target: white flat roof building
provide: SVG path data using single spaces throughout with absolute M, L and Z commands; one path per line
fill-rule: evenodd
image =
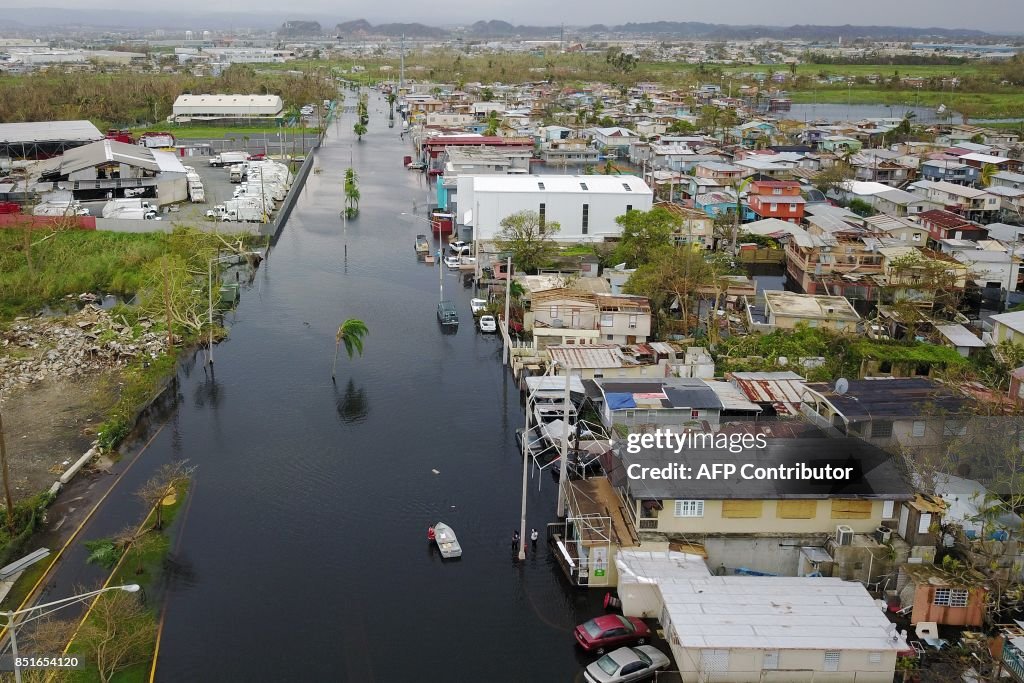
M 475 226 L 476 239 L 491 240 L 500 230 L 501 221 L 512 214 L 522 211 L 532 211 L 542 215 L 546 224 L 557 222 L 561 228 L 554 236 L 555 240 L 573 242 L 598 242 L 621 235 L 622 229 L 614 220 L 630 210 L 649 211 L 653 204 L 653 192 L 642 179 L 631 175 L 468 175 L 459 177 L 457 194 L 459 223 Z
M 742 683 L 770 680 L 856 680 L 860 683 L 891 683 L 898 653 L 910 648 L 862 584 L 829 577 L 713 576 L 700 556 L 668 551 L 619 550 L 616 557 L 623 614 L 659 618 L 684 683 L 708 681 Z M 799 678 L 776 677 L 773 673 L 800 672 Z
M 177 120 L 202 120 L 264 118 L 276 118 L 282 115 L 284 106 L 282 98 L 277 95 L 265 95 L 221 94 L 215 95 L 203 94 L 201 95 L 180 95 L 173 104 L 173 118 Z

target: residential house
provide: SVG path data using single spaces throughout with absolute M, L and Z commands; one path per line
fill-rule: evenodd
M 928 210 L 942 209 L 942 205 L 938 202 L 927 199 L 916 194 L 897 189 L 890 189 L 873 195 L 871 203 L 874 209 L 883 214 L 899 217 L 914 216 Z
M 533 140 L 529 138 L 507 138 L 499 136 L 488 136 L 469 134 L 442 134 L 425 136 L 420 143 L 420 157 L 427 166 L 427 172 L 431 175 L 438 175 L 443 174 L 448 150 L 455 147 L 468 146 L 472 147 L 487 146 L 503 151 L 507 150 L 532 153 L 534 145 Z
M 678 217 L 681 221 L 681 225 L 677 227 L 672 236 L 673 243 L 677 245 L 697 244 L 706 249 L 712 249 L 714 237 L 714 220 L 703 211 L 682 206 L 674 202 L 657 202 L 654 207 L 663 207 Z
M 988 249 L 980 247 L 984 242 L 964 242 L 961 246 L 969 247 L 956 249 L 951 252 L 953 258 L 965 265 L 969 271 L 969 277 L 978 287 L 1018 291 L 1021 273 L 1021 258 L 1011 254 L 997 242 L 987 242 L 999 246 L 995 249 Z
M 930 234 L 928 230 L 918 223 L 911 220 L 883 213 L 863 219 L 866 228 L 874 232 L 882 234 L 891 239 L 898 240 L 909 245 L 922 247 L 927 244 Z
M 625 294 L 613 295 L 597 294 L 597 302 L 600 314 L 600 338 L 605 342 L 630 345 L 646 343 L 651 331 L 651 309 L 649 301 L 646 297 Z
M 757 175 L 778 180 L 791 180 L 794 176 L 794 170 L 798 168 L 798 162 L 787 155 L 758 155 L 748 157 L 735 161 L 735 165 L 746 169 L 746 175 Z
M 840 135 L 828 135 L 820 138 L 819 147 L 821 150 L 834 153 L 838 155 L 844 155 L 858 152 L 864 145 L 861 141 L 851 137 Z
M 988 319 L 992 326 L 990 336 L 994 344 L 1008 341 L 1014 344 L 1024 345 L 1024 311 L 1018 311 L 998 314 L 992 316 Z
M 947 209 L 959 214 L 971 220 L 979 220 L 983 222 L 991 222 L 1000 208 L 1000 202 L 998 197 L 986 191 L 942 181 L 919 181 L 909 185 L 912 191 L 934 201 L 940 202 Z
M 622 228 L 614 219 L 632 210 L 649 211 L 653 204 L 653 192 L 643 180 L 633 175 L 527 175 L 504 176 L 460 176 L 457 185 L 460 223 L 474 226 L 476 239 L 491 240 L 500 230 L 500 222 L 514 213 L 526 210 L 538 213 L 542 224 L 556 221 L 561 228 L 553 239 L 570 242 L 598 242 L 621 235 Z
M 807 294 L 816 294 L 822 291 L 849 299 L 873 300 L 875 294 L 873 276 L 883 272 L 883 261 L 873 243 L 869 243 L 869 234 L 864 228 L 838 217 L 833 212 L 816 212 L 807 218 L 808 226 L 806 238 L 797 234 L 785 244 L 787 271 Z
M 1015 172 L 1001 171 L 993 175 L 989 189 L 1000 187 L 1005 187 L 1019 190 L 1024 188 L 1024 174 Z
M 722 162 L 705 161 L 698 164 L 694 167 L 693 174 L 695 178 L 705 178 L 719 181 L 721 185 L 726 186 L 737 183 L 749 174 L 749 170 L 739 166 Z
M 803 220 L 805 200 L 801 195 L 800 184 L 794 181 L 756 181 L 749 186 L 747 198 L 747 204 L 750 220 L 759 220 L 769 218 L 773 218 L 797 224 Z
M 959 157 L 961 161 L 974 168 L 981 169 L 987 166 L 992 166 L 996 168 L 998 172 L 1009 172 L 1016 173 L 1021 170 L 1021 161 L 1016 159 L 1012 159 L 991 154 L 984 154 L 975 152 L 962 155 Z
M 762 292 L 765 301 L 764 322 L 769 329 L 794 329 L 799 323 L 814 328 L 822 328 L 840 332 L 856 333 L 860 316 L 845 297 L 803 294 L 779 290 L 767 290 Z
M 722 215 L 736 211 L 737 207 L 736 196 L 728 189 L 724 189 L 720 191 L 713 191 L 696 195 L 693 200 L 695 209 L 702 211 L 712 219 Z
M 821 428 L 859 437 L 881 448 L 899 447 L 907 451 L 932 449 L 947 442 L 949 437 L 961 434 L 965 412 L 970 408 L 967 398 L 948 387 L 924 376 L 884 379 L 848 379 L 844 390 L 837 391 L 835 386 L 825 383 L 806 383 L 802 413 Z M 883 364 L 882 372 L 893 370 Z M 903 369 L 916 370 L 916 365 Z
M 958 323 L 936 325 L 935 330 L 940 336 L 941 343 L 954 349 L 963 357 L 968 357 L 986 348 L 985 343 L 963 325 Z
M 768 121 L 753 120 L 739 125 L 729 131 L 731 138 L 743 147 L 748 148 L 766 147 L 771 141 L 772 137 L 778 134 L 778 130 L 775 123 Z
M 748 399 L 760 406 L 764 417 L 785 416 L 799 416 L 803 398 L 804 384 L 805 378 L 791 371 L 781 371 L 779 372 L 740 372 L 726 373 L 726 379 L 740 389 Z
M 683 683 L 761 683 L 769 681 L 853 681 L 860 683 L 892 683 L 899 654 L 909 648 L 862 584 L 831 577 L 714 576 L 700 555 L 666 551 L 648 551 L 638 548 L 617 552 L 618 590 L 624 615 L 645 618 L 658 618 Z
M 613 429 L 614 425 L 623 425 L 633 431 L 649 431 L 657 428 L 676 427 L 717 427 L 723 404 L 716 394 L 701 378 L 674 378 L 621 381 L 606 378 L 595 380 L 602 396 L 602 421 L 608 430 Z
M 564 345 L 548 346 L 546 350 L 551 360 L 557 363 L 555 371 L 558 375 L 566 375 L 566 369 L 571 369 L 572 374 L 583 379 L 617 378 L 621 379 L 663 377 L 670 371 L 669 358 L 653 353 L 648 354 L 634 353 L 631 349 L 612 344 L 587 344 L 585 345 Z
M 627 128 L 619 127 L 610 127 L 606 128 L 594 128 L 589 130 L 596 148 L 609 156 L 619 156 L 624 157 L 628 155 L 630 145 L 640 141 L 640 137 L 638 133 Z
M 957 214 L 943 210 L 928 210 L 917 215 L 917 219 L 928 232 L 933 243 L 948 239 L 975 241 L 986 239 L 988 231 L 978 223 L 968 220 Z
M 920 175 L 922 180 L 937 182 L 941 181 L 958 184 L 969 185 L 975 184 L 979 176 L 978 169 L 962 162 L 950 159 L 924 160 L 920 167 Z

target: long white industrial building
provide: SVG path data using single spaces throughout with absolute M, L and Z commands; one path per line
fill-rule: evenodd
M 541 215 L 545 223 L 558 222 L 560 229 L 553 239 L 564 242 L 597 242 L 620 236 L 623 229 L 614 220 L 630 210 L 649 211 L 653 204 L 653 192 L 641 178 L 629 175 L 467 175 L 458 177 L 457 193 L 458 217 L 460 224 L 475 227 L 475 237 L 479 240 L 493 239 L 501 229 L 500 224 L 503 219 L 519 211 L 530 210 Z
M 276 119 L 282 116 L 284 107 L 282 98 L 277 95 L 204 94 L 200 95 L 181 95 L 175 100 L 172 110 L 172 119 L 178 122 L 216 120 Z

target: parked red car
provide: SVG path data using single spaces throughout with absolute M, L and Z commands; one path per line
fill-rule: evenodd
M 590 620 L 576 627 L 575 632 L 576 641 L 585 651 L 603 654 L 606 650 L 628 645 L 643 644 L 650 639 L 651 632 L 648 626 L 638 618 L 612 614 L 598 617 Z

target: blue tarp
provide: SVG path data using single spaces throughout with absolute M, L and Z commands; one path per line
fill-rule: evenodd
M 631 393 L 608 393 L 606 396 L 608 407 L 613 410 L 636 408 L 636 404 Z

